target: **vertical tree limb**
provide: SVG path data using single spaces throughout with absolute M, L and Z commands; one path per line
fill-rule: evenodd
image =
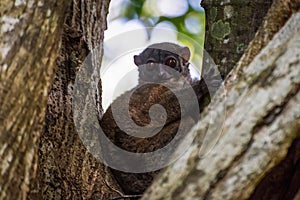
M 53 79 L 55 64 L 56 59 L 60 45 L 60 38 L 62 31 L 61 23 L 62 25 L 65 15 L 65 10 L 68 5 L 68 1 L 44 1 L 30 0 L 18 1 L 2 0 L 0 7 L 0 157 L 1 161 L 0 166 L 0 199 L 26 199 L 29 188 L 30 181 L 34 178 L 37 166 L 37 146 L 41 131 L 44 124 L 44 119 L 48 93 Z

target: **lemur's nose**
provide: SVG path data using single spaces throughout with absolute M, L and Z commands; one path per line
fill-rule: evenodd
M 168 79 L 172 77 L 172 73 L 171 75 L 170 72 L 167 71 L 164 67 L 165 66 L 160 66 L 159 69 L 158 75 L 160 79 Z

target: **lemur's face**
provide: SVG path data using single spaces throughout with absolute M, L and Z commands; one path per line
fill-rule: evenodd
M 190 76 L 188 68 L 188 62 L 190 55 L 190 50 L 186 47 L 181 47 L 177 45 L 169 43 L 162 43 L 153 45 L 147 48 L 139 55 L 134 56 L 134 63 L 138 66 L 139 70 L 139 77 L 140 81 L 147 82 L 158 82 L 175 81 L 182 77 L 189 78 Z M 160 45 L 163 45 L 161 49 Z M 169 47 L 170 51 L 167 51 Z

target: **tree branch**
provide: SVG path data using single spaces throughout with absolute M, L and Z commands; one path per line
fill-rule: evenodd
M 300 13 L 294 14 L 281 30 L 244 71 L 241 77 L 229 89 L 225 84 L 225 93 L 218 92 L 207 110 L 203 113 L 198 125 L 189 133 L 188 137 L 195 137 L 193 144 L 183 157 L 172 165 L 158 178 L 142 199 L 187 199 L 191 198 L 204 199 L 244 199 L 249 198 L 255 187 L 266 173 L 282 160 L 285 156 L 294 139 L 299 136 L 300 124 L 299 118 L 300 114 L 300 64 L 299 60 L 300 52 Z M 210 132 L 208 127 L 212 120 L 213 124 L 224 123 L 222 130 Z M 226 111 L 226 120 L 222 122 L 221 116 Z M 220 137 L 216 144 L 210 144 L 210 141 L 215 141 L 216 137 Z

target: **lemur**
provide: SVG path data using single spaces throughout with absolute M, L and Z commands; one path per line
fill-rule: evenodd
M 176 44 L 166 42 L 160 43 L 153 44 L 147 47 L 143 52 L 138 55 L 134 55 L 134 63 L 138 66 L 139 74 L 139 83 L 143 83 L 151 81 L 163 82 L 170 81 L 178 81 L 183 78 L 187 81 L 191 83 L 192 79 L 190 74 L 189 67 L 190 51 L 188 47 L 182 47 Z
M 208 94 L 207 83 L 202 80 L 192 80 L 189 68 L 190 51 L 188 47 L 182 47 L 176 44 L 164 42 L 150 45 L 138 55 L 134 55 L 134 63 L 137 65 L 139 73 L 139 85 L 130 92 L 127 92 L 116 99 L 104 114 L 100 121 L 100 126 L 109 139 L 116 145 L 124 150 L 136 153 L 145 153 L 155 151 L 165 146 L 173 139 L 177 132 L 180 123 L 183 123 L 183 131 L 188 132 L 197 120 L 199 113 L 193 116 L 186 115 L 184 118 L 181 118 L 181 107 L 176 97 L 168 88 L 168 83 L 176 83 L 180 88 L 187 84 L 191 84 L 197 96 L 198 102 L 201 110 L 204 99 Z M 123 98 L 130 98 L 129 105 L 129 111 L 131 119 L 124 119 L 124 124 L 128 120 L 132 120 L 141 127 L 146 126 L 150 123 L 149 110 L 152 105 L 159 104 L 165 108 L 167 114 L 167 118 L 164 126 L 156 135 L 145 138 L 136 137 L 127 134 L 122 130 L 118 126 L 114 119 L 111 107 L 121 108 L 125 102 Z M 116 179 L 124 191 L 125 194 L 130 195 L 142 194 L 152 182 L 159 170 L 145 173 L 129 173 L 120 171 L 116 169 L 111 169 Z M 116 159 L 122 166 L 122 157 L 119 157 L 117 153 L 111 152 L 108 159 Z M 211 70 L 207 75 L 213 76 Z M 184 100 L 189 101 L 188 95 Z M 189 109 L 194 110 L 194 108 Z

